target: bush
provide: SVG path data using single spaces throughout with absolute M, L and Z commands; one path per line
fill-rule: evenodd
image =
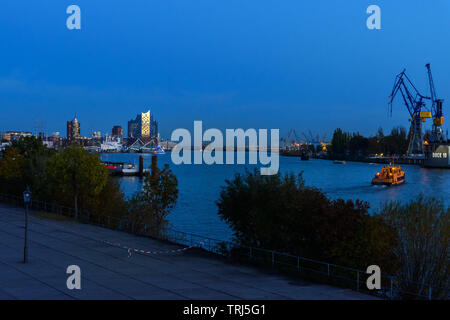
M 393 252 L 399 261 L 399 267 L 397 273 L 398 278 L 407 280 L 412 282 L 400 282 L 400 289 L 421 295 L 428 296 L 428 285 L 431 285 L 433 298 L 445 299 L 449 297 L 449 273 L 450 269 L 449 260 L 450 220 L 450 208 L 444 206 L 443 201 L 432 197 L 428 198 L 421 195 L 417 200 L 413 200 L 406 204 L 395 202 L 386 203 L 380 212 L 380 217 L 390 226 L 395 229 L 398 240 Z
M 233 231 L 235 241 L 239 244 L 270 249 L 357 268 L 365 268 L 372 264 L 378 264 L 384 271 L 393 268 L 395 262 L 390 250 L 396 241 L 393 231 L 379 217 L 373 217 L 368 214 L 368 204 L 360 201 L 329 200 L 319 189 L 305 186 L 301 173 L 297 178 L 293 174 L 266 176 L 262 176 L 256 171 L 237 174 L 233 180 L 226 180 L 226 186 L 223 187 L 217 203 L 219 216 L 230 225 Z
M 128 202 L 129 212 L 128 218 L 131 223 L 131 232 L 138 233 L 146 232 L 157 236 L 163 233 L 168 224 L 167 217 L 175 205 L 178 197 L 178 182 L 175 176 L 166 164 L 162 170 L 158 169 L 155 163 L 152 167 L 151 174 L 147 172 L 145 175 L 143 190 L 134 194 Z M 151 229 L 144 229 L 145 226 Z

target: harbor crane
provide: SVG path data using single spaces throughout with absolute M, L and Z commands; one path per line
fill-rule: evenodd
M 284 146 L 285 147 L 297 146 L 297 145 L 301 144 L 301 140 L 297 134 L 294 128 L 291 128 L 286 137 L 280 139 Z
M 400 92 L 411 118 L 410 137 L 407 152 L 409 156 L 420 157 L 424 155 L 424 144 L 422 126 L 422 122 L 425 122 L 426 118 L 431 118 L 431 112 L 426 109 L 424 100 L 430 100 L 430 97 L 420 94 L 412 82 L 406 74 L 404 69 L 401 73 L 397 75 L 394 84 L 392 91 L 389 97 L 389 102 L 390 112 L 392 115 L 392 105 L 396 95 Z
M 444 124 L 444 118 L 442 109 L 443 103 L 443 99 L 438 99 L 437 96 L 431 71 L 430 63 L 426 64 L 427 69 L 429 82 L 431 99 L 432 105 L 431 109 L 433 121 L 431 137 L 431 142 L 444 142 L 445 138 L 444 137 L 443 131 L 441 126 Z

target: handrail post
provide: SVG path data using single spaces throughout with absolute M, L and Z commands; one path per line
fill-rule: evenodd
M 428 295 L 428 300 L 432 300 L 432 288 L 433 287 L 429 286 L 429 288 L 428 292 L 429 290 Z
M 252 258 L 252 248 L 250 245 L 249 251 L 250 249 L 250 254 L 249 255 L 251 261 Z
M 357 291 L 359 291 L 359 272 L 357 269 Z
M 272 267 L 274 267 L 274 252 L 272 249 Z
M 328 262 L 327 267 L 328 271 L 327 269 L 328 272 L 328 277 L 330 277 L 330 265 Z
M 393 277 L 390 277 L 390 294 L 392 300 L 393 298 Z
M 297 270 L 300 271 L 300 258 L 301 257 L 297 256 Z

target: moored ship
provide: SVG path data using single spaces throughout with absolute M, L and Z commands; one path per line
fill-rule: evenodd
M 425 145 L 425 155 L 423 163 L 424 167 L 435 168 L 450 168 L 450 142 L 444 142 L 442 143 L 431 143 Z

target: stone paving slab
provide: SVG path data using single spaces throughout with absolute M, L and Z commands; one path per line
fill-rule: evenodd
M 129 258 L 126 250 L 109 245 L 101 241 L 118 242 L 128 246 L 150 250 L 169 250 L 181 247 L 160 241 L 95 226 L 66 221 L 43 219 L 31 215 L 29 222 L 29 263 L 23 264 L 24 229 L 23 225 L 24 213 L 23 209 L 0 204 L 0 299 L 187 299 L 356 299 L 374 299 L 374 297 L 350 290 L 321 285 L 248 266 L 233 264 L 197 249 L 174 254 L 162 254 L 153 256 L 134 254 Z M 81 290 L 69 290 L 66 286 L 67 275 L 66 268 L 70 265 L 78 265 L 81 269 Z

